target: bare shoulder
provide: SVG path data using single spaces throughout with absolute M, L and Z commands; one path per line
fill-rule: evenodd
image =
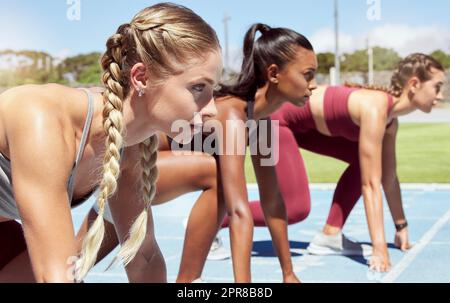
M 378 112 L 387 114 L 388 106 L 388 97 L 387 93 L 382 91 L 365 89 L 362 89 L 355 92 L 354 94 L 357 98 L 359 102 L 361 109 L 365 111 Z
M 227 96 L 216 99 L 216 105 L 218 113 L 216 119 L 220 120 L 223 123 L 229 120 L 246 120 L 247 116 L 246 111 L 247 102 L 237 97 L 231 96 Z
M 12 88 L 1 94 L 0 99 L 0 113 L 5 116 L 14 117 L 18 115 L 38 113 L 47 113 L 56 117 L 61 117 L 61 109 L 65 102 L 61 102 L 61 97 L 67 95 L 68 90 L 72 90 L 74 89 L 57 84 L 45 84 L 43 85 L 25 85 Z
M 45 127 L 49 133 L 56 131 L 61 131 L 62 115 L 59 106 L 54 106 L 55 102 L 50 102 L 50 98 L 47 91 L 42 86 L 36 85 L 26 85 L 11 89 L 2 94 L 2 98 L 0 108 L 1 119 L 6 132 L 21 129 L 38 130 Z M 49 128 L 57 124 L 59 124 L 56 129 Z
M 56 85 L 27 85 L 14 88 L 7 91 L 1 95 L 0 108 L 1 133 L 0 134 L 1 151 L 10 156 L 12 144 L 23 146 L 33 144 L 35 145 L 34 151 L 43 151 L 47 150 L 50 154 L 54 151 L 60 150 L 65 156 L 61 160 L 74 158 L 75 148 L 74 134 L 70 130 L 61 107 L 57 102 L 51 102 L 51 92 L 47 91 L 61 86 Z

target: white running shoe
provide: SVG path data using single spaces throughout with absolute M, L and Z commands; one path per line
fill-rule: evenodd
M 231 256 L 230 251 L 224 247 L 221 238 L 217 235 L 214 239 L 214 240 L 211 246 L 209 253 L 207 257 L 207 260 L 213 261 L 217 261 L 229 259 Z
M 307 248 L 307 250 L 310 254 L 322 256 L 331 255 L 358 256 L 362 256 L 366 257 L 372 255 L 372 250 L 371 246 L 363 244 L 358 243 L 350 240 L 341 232 L 335 235 L 331 236 L 326 235 L 321 232 L 317 234 Z

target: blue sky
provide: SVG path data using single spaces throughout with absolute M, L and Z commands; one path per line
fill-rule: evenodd
M 12 1 L 0 0 L 0 48 L 43 50 L 57 56 L 64 56 L 93 51 L 103 51 L 105 41 L 116 29 L 120 24 L 130 21 L 133 15 L 143 8 L 160 1 L 128 0 L 81 0 L 81 21 L 71 21 L 67 18 L 68 0 L 18 0 Z M 450 2 L 446 0 L 379 0 L 381 4 L 381 21 L 369 21 L 365 15 L 369 7 L 367 2 L 378 0 L 340 0 L 340 27 L 344 52 L 364 46 L 367 35 L 372 34 L 374 43 L 396 48 L 403 54 L 410 50 L 417 51 L 422 47 L 424 52 L 436 48 L 442 48 L 450 53 Z M 220 39 L 223 41 L 223 25 L 222 20 L 225 13 L 231 16 L 229 27 L 232 52 L 239 53 L 243 36 L 250 25 L 255 22 L 262 22 L 272 26 L 281 26 L 295 29 L 310 38 L 318 51 L 324 51 L 332 49 L 333 9 L 333 0 L 219 0 L 173 0 L 194 10 L 216 29 Z

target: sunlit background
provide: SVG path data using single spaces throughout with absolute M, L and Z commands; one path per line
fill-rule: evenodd
M 191 8 L 215 28 L 220 39 L 224 52 L 224 62 L 228 76 L 238 71 L 242 60 L 241 50 L 244 33 L 252 23 L 261 22 L 274 27 L 289 27 L 307 36 L 312 42 L 318 55 L 320 67 L 319 82 L 328 83 L 349 81 L 365 83 L 387 84 L 390 72 L 400 58 L 414 52 L 432 54 L 444 64 L 446 68 L 450 68 L 450 19 L 448 15 L 450 4 L 447 0 L 414 1 L 402 0 L 280 0 L 276 1 L 256 0 L 236 1 L 179 0 L 174 2 Z M 26 83 L 56 82 L 71 85 L 97 85 L 100 77 L 99 57 L 104 50 L 107 38 L 112 35 L 120 24 L 127 22 L 141 9 L 159 2 L 138 0 L 129 1 L 109 0 L 43 0 L 39 1 L 25 0 L 10 1 L 0 0 L 0 89 Z M 337 64 L 341 77 L 333 69 Z M 339 60 L 334 60 L 337 52 Z M 446 87 L 447 97 L 450 92 Z M 373 57 L 368 56 L 371 50 Z M 339 33 L 337 40 L 335 32 Z

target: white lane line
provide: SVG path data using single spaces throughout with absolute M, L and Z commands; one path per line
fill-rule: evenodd
M 431 191 L 446 191 L 450 190 L 450 184 L 423 183 L 405 183 L 401 184 L 401 190 L 410 190 Z M 336 186 L 336 183 L 310 183 L 310 189 L 315 190 L 324 191 L 328 191 L 335 190 Z M 258 189 L 257 184 L 253 183 L 247 185 L 249 189 Z
M 89 273 L 87 277 L 89 280 L 89 277 L 101 277 L 118 278 L 123 278 L 127 279 L 127 275 L 123 273 L 116 273 L 98 272 L 91 272 L 93 273 Z
M 413 247 L 400 261 L 391 271 L 382 278 L 381 283 L 393 283 L 403 272 L 414 260 L 417 256 L 429 243 L 433 238 L 450 220 L 450 210 L 448 210 L 421 238 Z

